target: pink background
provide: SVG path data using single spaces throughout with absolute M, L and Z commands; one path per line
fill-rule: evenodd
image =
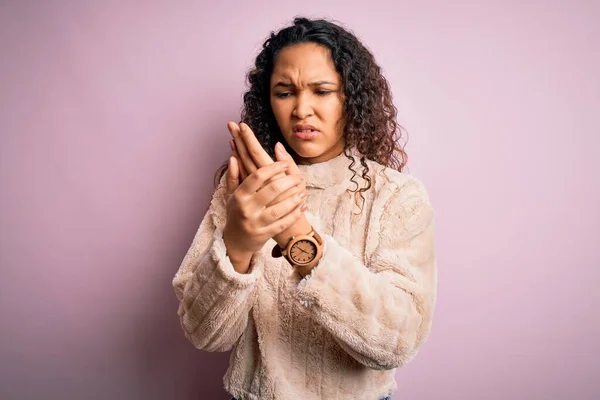
M 0 399 L 227 399 L 221 385 L 228 355 L 197 352 L 184 338 L 176 314 L 177 306 L 170 282 L 203 215 L 211 191 L 213 173 L 228 154 L 226 121 L 238 119 L 245 74 L 265 37 L 298 14 L 333 17 L 353 29 L 374 52 L 392 86 L 401 121 L 409 133 L 410 172 L 419 177 L 429 189 L 437 214 L 439 298 L 432 334 L 417 359 L 396 373 L 400 388 L 394 399 L 599 399 L 600 341 L 600 256 L 596 247 L 600 237 L 599 139 L 600 93 L 600 4 L 592 1 L 497 1 L 361 2 L 351 6 L 347 1 L 266 2 L 136 1 L 3 1 L 0 6 L 0 313 Z

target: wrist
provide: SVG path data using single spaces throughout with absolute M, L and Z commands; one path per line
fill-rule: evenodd
M 232 263 L 239 263 L 243 262 L 250 261 L 253 255 L 253 253 L 248 253 L 244 252 L 240 253 L 232 253 L 228 251 L 227 254 L 228 258 L 230 259 Z
M 247 273 L 250 266 L 251 260 L 254 254 L 250 252 L 236 250 L 235 247 L 231 246 L 228 242 L 225 234 L 223 238 L 225 244 L 226 252 L 226 256 L 228 257 L 234 268 L 238 273 Z
M 306 275 L 309 275 L 315 267 L 316 266 L 313 266 L 309 267 L 296 267 L 296 271 L 300 276 L 302 278 L 306 277 Z
M 307 219 L 304 214 L 294 223 L 294 224 L 287 229 L 281 233 L 273 237 L 273 238 L 278 244 L 281 248 L 285 248 L 292 237 L 292 236 L 303 235 L 308 233 L 311 231 L 312 227 Z
M 252 253 L 241 253 L 236 255 L 228 254 L 229 259 L 235 271 L 241 274 L 245 274 L 249 272 L 250 267 L 253 255 Z
M 299 275 L 303 277 L 310 273 L 315 266 L 319 263 L 323 255 L 325 243 L 323 239 L 315 229 L 309 223 L 309 229 L 297 233 L 292 230 L 289 232 L 292 236 L 274 247 L 271 253 L 272 257 L 276 258 L 284 256 Z

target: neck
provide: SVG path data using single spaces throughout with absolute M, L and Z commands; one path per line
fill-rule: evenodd
M 351 161 L 342 151 L 336 156 L 324 162 L 308 164 L 298 164 L 299 169 L 305 176 L 308 187 L 325 188 L 340 184 L 348 180 L 352 177 L 353 173 L 349 168 Z M 359 160 L 361 156 L 359 152 L 354 148 L 349 148 L 349 154 L 354 158 L 355 162 Z

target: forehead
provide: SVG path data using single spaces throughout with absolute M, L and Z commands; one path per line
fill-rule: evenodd
M 329 49 L 321 45 L 314 43 L 304 43 L 285 47 L 277 56 L 275 62 L 271 80 L 300 80 L 304 82 L 308 82 L 317 79 L 326 79 L 337 81 L 338 75 Z

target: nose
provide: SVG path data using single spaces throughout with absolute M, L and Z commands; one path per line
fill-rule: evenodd
M 300 92 L 296 97 L 296 103 L 293 111 L 293 115 L 297 117 L 298 119 L 303 120 L 310 116 L 312 116 L 314 112 L 311 104 L 310 97 L 304 92 Z

